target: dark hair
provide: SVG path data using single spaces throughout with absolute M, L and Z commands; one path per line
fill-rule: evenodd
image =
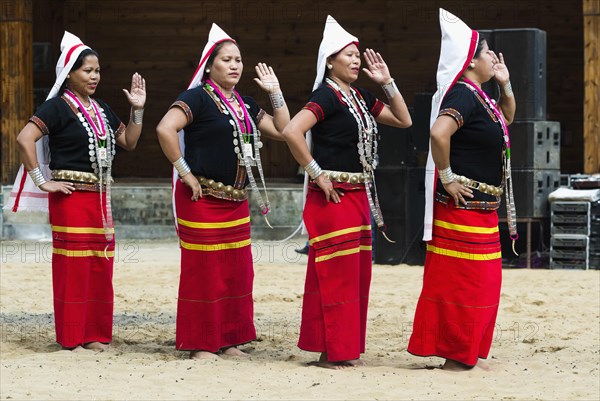
M 239 45 L 235 41 L 228 39 L 226 39 L 216 45 L 209 57 L 204 68 L 204 70 L 202 73 L 203 81 L 205 80 L 206 70 L 208 68 L 210 69 L 212 66 L 216 57 L 223 46 L 228 43 L 231 43 L 235 45 L 240 49 Z
M 473 58 L 477 58 L 480 56 L 482 49 L 483 51 L 483 46 L 487 41 L 486 37 L 480 32 L 478 32 L 479 34 L 479 39 L 477 47 L 475 52 Z
M 97 57 L 99 59 L 99 55 L 95 50 L 91 49 L 84 49 L 79 55 L 75 61 L 70 71 L 70 72 L 74 71 L 78 69 L 82 66 L 85 57 L 92 55 Z M 67 83 L 66 78 L 64 82 L 63 82 L 59 91 L 59 96 L 63 93 L 66 88 Z

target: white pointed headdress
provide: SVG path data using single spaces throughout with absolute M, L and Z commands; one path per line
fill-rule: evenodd
M 430 128 L 434 123 L 438 116 L 441 104 L 447 92 L 458 80 L 467 68 L 475 53 L 479 39 L 479 33 L 473 30 L 457 17 L 445 10 L 440 8 L 439 13 L 440 26 L 442 35 L 441 48 L 436 78 L 437 82 L 437 92 L 433 95 L 430 119 Z M 425 182 L 426 196 L 424 231 L 423 241 L 428 241 L 432 239 L 433 207 L 436 177 L 436 168 L 431 153 L 431 145 L 427 161 Z
M 328 14 L 323 34 L 323 38 L 319 48 L 317 64 L 317 73 L 313 87 L 313 91 L 322 83 L 325 73 L 327 58 L 333 54 L 338 52 L 350 44 L 355 43 L 358 47 L 359 39 L 349 33 L 332 17 Z
M 61 53 L 56 66 L 56 80 L 46 100 L 57 96 L 61 87 L 81 52 L 86 49 L 91 49 L 87 46 L 76 36 L 67 31 L 66 30 L 60 44 Z
M 191 81 L 188 87 L 190 89 L 197 87 L 203 82 L 206 64 L 210 56 L 218 44 L 225 41 L 231 41 L 234 43 L 238 43 L 220 28 L 217 24 L 213 23 L 210 30 L 208 40 L 204 48 L 200 61 Z

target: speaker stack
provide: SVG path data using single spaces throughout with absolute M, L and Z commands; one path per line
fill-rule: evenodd
M 560 122 L 546 121 L 546 32 L 538 29 L 526 28 L 523 29 L 499 29 L 491 31 L 484 31 L 484 35 L 488 40 L 489 47 L 498 54 L 502 53 L 509 71 L 516 104 L 516 110 L 513 122 L 508 128 L 510 133 L 512 175 L 515 197 L 515 203 L 518 217 L 549 218 L 548 194 L 558 188 L 560 183 Z M 484 89 L 494 97 L 498 99 L 499 89 L 493 80 L 484 85 Z M 505 198 L 499 212 L 500 217 L 506 217 Z
M 396 243 L 391 243 L 378 231 L 375 236 L 374 247 L 375 264 L 410 264 L 423 265 L 425 256 L 425 245 L 422 241 L 425 193 L 424 181 L 425 177 L 425 168 L 417 166 L 418 148 L 422 140 L 415 135 L 414 127 L 403 129 L 380 124 L 378 128 L 380 133 L 379 150 L 380 164 L 375 173 L 376 183 L 379 200 L 386 227 L 386 235 Z
M 540 230 L 530 233 L 534 251 L 549 241 L 549 220 L 550 214 L 548 195 L 560 186 L 560 148 L 561 134 L 560 123 L 546 120 L 547 111 L 546 104 L 546 32 L 538 29 L 525 28 L 523 29 L 499 29 L 485 32 L 490 47 L 497 54 L 502 53 L 509 72 L 516 103 L 516 110 L 513 122 L 508 128 L 511 142 L 511 162 L 515 204 L 518 218 L 529 218 Z M 511 244 L 508 239 L 506 224 L 500 224 L 503 255 L 511 255 Z M 483 88 L 495 98 L 499 98 L 499 89 L 495 81 L 491 80 Z M 501 207 L 498 211 L 501 218 L 506 218 L 506 200 L 503 195 Z M 518 242 L 517 251 L 521 253 L 525 251 L 525 238 L 522 234 L 522 240 Z M 518 224 L 519 231 L 525 235 L 525 224 Z

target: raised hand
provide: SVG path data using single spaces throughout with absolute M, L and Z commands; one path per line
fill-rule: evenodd
M 258 85 L 261 89 L 268 93 L 274 93 L 280 90 L 279 81 L 271 67 L 264 63 L 258 63 L 255 68 L 258 78 L 254 78 L 254 80 Z
M 500 52 L 498 57 L 493 51 L 490 51 L 492 56 L 493 69 L 494 73 L 494 79 L 501 85 L 508 83 L 510 79 L 509 71 L 504 61 L 504 56 Z
M 131 106 L 135 109 L 143 109 L 145 104 L 146 98 L 146 86 L 145 81 L 139 73 L 135 72 L 132 77 L 131 86 L 130 92 L 123 88 L 123 92 L 124 92 Z
M 390 82 L 392 78 L 391 77 L 389 70 L 385 62 L 380 54 L 371 49 L 366 49 L 364 53 L 364 58 L 366 62 L 367 68 L 363 68 L 364 73 L 377 84 L 382 85 Z

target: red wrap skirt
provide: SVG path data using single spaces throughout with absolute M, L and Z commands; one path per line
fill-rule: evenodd
M 76 191 L 69 195 L 58 193 L 49 193 L 49 218 L 51 226 L 53 242 L 52 271 L 56 337 L 58 343 L 64 347 L 71 348 L 91 342 L 112 342 L 112 330 L 114 297 L 112 283 L 115 244 L 114 239 L 108 242 L 104 232 L 98 192 Z
M 196 202 L 191 201 L 192 193 L 189 187 L 178 180 L 175 197 L 181 253 L 181 268 L 176 325 L 176 347 L 180 350 L 200 350 L 216 352 L 222 348 L 246 343 L 256 339 L 256 331 L 253 320 L 253 280 L 254 276 L 250 240 L 250 222 L 248 201 L 239 202 L 219 199 L 205 195 Z
M 327 202 L 322 191 L 310 186 L 304 211 L 304 220 L 309 236 L 309 252 L 302 311 L 302 319 L 298 346 L 303 350 L 317 352 L 326 352 L 329 361 L 341 361 L 358 359 L 365 349 L 367 314 L 372 264 L 372 244 L 370 212 L 364 186 L 360 185 L 358 189 L 346 191 L 340 203 Z
M 457 361 L 473 367 L 480 358 L 487 358 L 491 346 L 500 297 L 502 275 L 501 250 L 499 239 L 497 211 L 490 211 L 457 209 L 452 205 L 444 205 L 435 201 L 432 241 L 428 242 L 422 290 L 416 309 L 412 332 L 407 351 L 418 356 L 436 356 Z

